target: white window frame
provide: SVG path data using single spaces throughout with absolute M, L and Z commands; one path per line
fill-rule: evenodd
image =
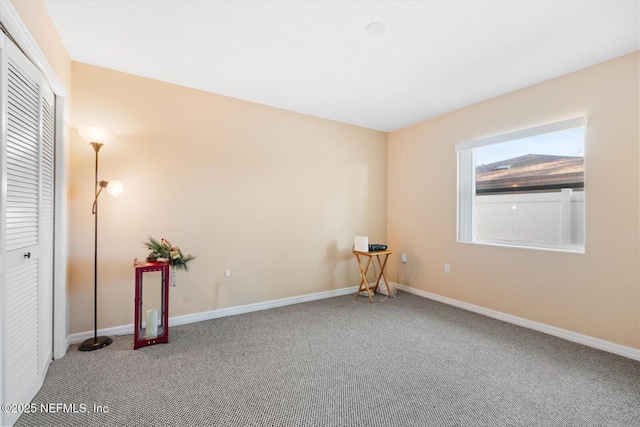
M 468 243 L 551 250 L 584 253 L 586 245 L 574 245 L 558 243 L 547 243 L 535 245 L 529 243 L 515 242 L 491 243 L 478 241 L 475 236 L 476 200 L 475 165 L 475 149 L 481 147 L 535 136 L 554 132 L 563 131 L 580 127 L 586 127 L 586 118 L 582 116 L 561 121 L 471 141 L 454 145 L 457 157 L 457 242 Z

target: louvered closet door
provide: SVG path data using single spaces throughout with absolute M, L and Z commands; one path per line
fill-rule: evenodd
M 52 292 L 53 256 L 53 95 L 37 70 L 6 37 L 3 42 L 2 93 L 2 177 L 5 190 L 2 195 L 3 214 L 2 221 L 2 255 L 0 275 L 1 292 L 2 338 L 3 403 L 29 403 L 42 385 L 52 355 Z M 20 414 L 4 413 L 3 425 L 11 425 Z

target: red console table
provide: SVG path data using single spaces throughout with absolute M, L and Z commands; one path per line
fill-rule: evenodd
M 168 335 L 169 329 L 168 324 L 169 282 L 170 266 L 168 263 L 154 262 L 142 262 L 134 261 L 135 275 L 135 313 L 134 336 L 134 350 L 141 347 L 161 343 L 168 343 Z M 158 309 L 160 314 L 157 327 L 157 334 L 150 336 L 147 333 L 147 325 L 143 326 L 143 274 L 149 272 L 157 272 L 161 271 L 161 307 Z

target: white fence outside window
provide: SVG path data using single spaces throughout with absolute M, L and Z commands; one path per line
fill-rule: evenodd
M 556 192 L 509 194 L 476 195 L 475 237 L 477 242 L 487 243 L 547 247 L 557 247 L 584 246 L 584 191 L 578 191 L 569 189 Z

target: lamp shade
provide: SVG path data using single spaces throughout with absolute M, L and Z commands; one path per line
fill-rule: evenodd
M 115 135 L 114 131 L 97 126 L 82 126 L 78 128 L 79 135 L 86 141 L 90 143 L 94 142 L 97 143 L 106 144 L 110 142 L 114 139 Z
M 109 181 L 107 186 L 106 189 L 108 193 L 114 197 L 117 197 L 123 192 L 124 188 L 123 181 L 117 180 L 112 180 L 114 181 Z

